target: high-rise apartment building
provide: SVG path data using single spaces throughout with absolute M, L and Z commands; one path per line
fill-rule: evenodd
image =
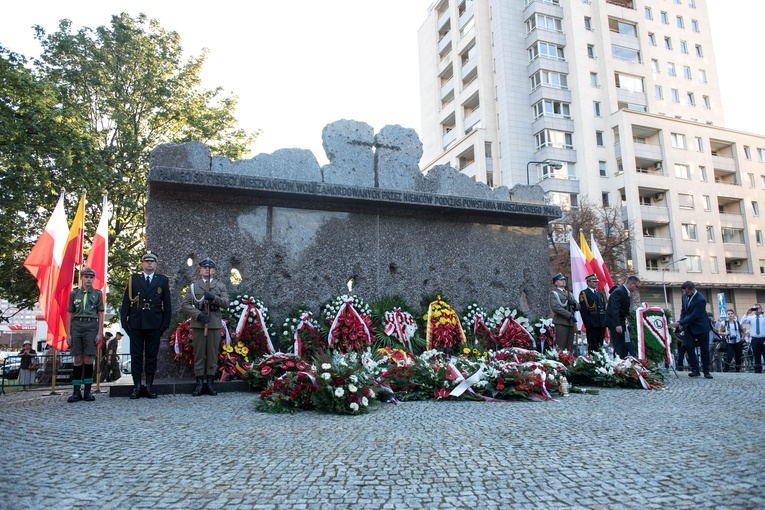
M 712 304 L 724 292 L 727 303 L 743 313 L 756 301 L 765 301 L 765 251 L 760 206 L 765 200 L 765 137 L 725 128 L 708 15 L 704 0 L 436 0 L 419 32 L 423 157 L 424 169 L 445 163 L 488 185 L 540 184 L 548 202 L 569 208 L 586 198 L 591 203 L 621 208 L 625 223 L 633 226 L 632 265 L 645 283 L 640 296 L 654 305 L 664 305 L 663 288 L 667 283 L 671 309 L 679 311 L 679 282 L 693 280 Z

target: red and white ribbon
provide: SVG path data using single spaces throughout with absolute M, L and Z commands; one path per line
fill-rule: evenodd
M 403 344 L 407 345 L 411 353 L 412 351 L 411 338 L 412 334 L 407 333 L 413 326 L 416 327 L 416 323 L 414 318 L 411 314 L 402 311 L 400 307 L 396 307 L 391 311 L 384 313 L 384 321 L 385 327 L 384 332 L 386 335 L 393 336 L 399 340 Z
M 476 383 L 480 380 L 483 373 L 484 368 L 482 365 L 481 368 L 474 374 L 468 378 L 463 380 L 450 392 L 450 396 L 460 397 L 466 390 L 472 390 L 472 385 Z
M 499 336 L 501 337 L 507 327 L 512 323 L 517 325 L 519 329 L 526 333 L 526 334 L 531 341 L 533 346 L 534 342 L 534 338 L 528 330 L 521 325 L 511 317 L 506 317 L 501 326 L 499 332 Z
M 222 325 L 222 329 L 225 333 L 226 345 L 230 345 L 232 341 L 229 329 L 228 328 L 228 322 L 225 318 L 221 320 Z
M 302 329 L 313 330 L 315 329 L 315 325 L 311 321 L 310 315 L 306 314 L 301 317 L 301 322 L 296 328 L 293 336 L 294 344 L 294 352 L 296 356 L 302 356 L 302 342 L 299 333 Z
M 349 308 L 351 312 L 361 324 L 369 342 L 371 342 L 371 335 L 367 327 L 365 322 L 359 313 L 352 307 L 353 299 L 347 299 L 341 306 L 336 315 L 330 328 L 328 336 L 328 346 L 333 344 L 334 331 L 337 327 L 339 319 L 347 307 Z
M 246 304 L 246 307 L 241 314 L 235 333 L 238 337 L 243 330 L 247 322 L 250 312 L 254 312 L 256 320 L 263 331 L 266 338 L 269 353 L 274 353 L 275 351 L 267 328 L 261 313 L 254 298 L 247 299 L 242 299 L 242 304 Z

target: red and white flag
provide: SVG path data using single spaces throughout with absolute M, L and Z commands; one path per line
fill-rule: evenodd
M 39 305 L 47 326 L 46 343 L 59 350 L 65 343 L 66 335 L 65 326 L 56 297 L 56 287 L 61 267 L 63 250 L 66 243 L 68 231 L 66 215 L 64 207 L 63 191 L 43 232 L 26 259 L 24 265 L 36 279 L 39 292 Z
M 56 285 L 56 298 L 63 323 L 67 325 L 69 297 L 73 287 L 74 274 L 75 266 L 82 266 L 83 258 L 84 226 L 85 193 L 83 193 L 74 219 L 69 232 L 64 248 L 61 260 L 61 267 Z M 60 350 L 65 347 L 65 335 L 59 345 L 53 347 Z
M 598 289 L 601 290 L 605 289 L 606 295 L 608 295 L 611 288 L 614 288 L 614 283 L 606 265 L 605 264 L 602 256 L 599 251 L 594 239 L 594 236 L 591 232 L 591 247 L 594 259 L 596 261 L 604 277 L 599 280 Z
M 586 258 L 574 239 L 572 234 L 569 235 L 570 241 L 571 273 L 571 281 L 574 300 L 578 300 L 580 292 L 587 288 L 586 281 L 586 277 L 590 274 Z M 582 320 L 579 312 L 575 313 L 579 330 L 582 326 Z
M 107 285 L 108 281 L 107 277 L 108 267 L 108 223 L 107 200 L 107 195 L 103 194 L 102 214 L 87 259 L 86 266 L 91 268 L 96 272 L 96 276 L 93 282 L 93 288 L 102 291 L 105 300 L 107 292 Z

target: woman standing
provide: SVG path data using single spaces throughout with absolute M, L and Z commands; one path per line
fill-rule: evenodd
M 32 344 L 30 340 L 25 340 L 22 349 L 18 354 L 21 360 L 20 363 L 20 370 L 17 384 L 23 387 L 24 391 L 29 386 L 33 385 L 35 381 L 37 367 L 36 364 L 37 355 L 36 351 L 32 348 Z
M 733 310 L 728 309 L 726 313 L 726 320 L 721 323 L 719 329 L 719 333 L 723 338 L 727 345 L 723 372 L 730 371 L 731 360 L 735 358 L 735 372 L 740 372 L 742 361 L 742 348 L 744 339 L 741 330 L 741 326 Z

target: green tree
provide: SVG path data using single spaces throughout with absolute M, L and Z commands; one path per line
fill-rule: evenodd
M 147 180 L 150 150 L 163 143 L 180 143 L 197 140 L 207 144 L 213 154 L 236 159 L 245 155 L 259 133 L 248 133 L 240 129 L 234 115 L 238 99 L 219 88 L 211 90 L 202 88 L 200 75 L 207 53 L 184 60 L 180 34 L 163 29 L 156 20 L 150 20 L 143 14 L 134 19 L 124 13 L 112 17 L 110 25 L 93 30 L 86 27 L 72 33 L 72 21 L 60 20 L 58 32 L 47 34 L 39 25 L 34 28 L 44 52 L 34 65 L 42 83 L 51 83 L 56 88 L 50 94 L 70 116 L 85 141 L 93 143 L 97 148 L 94 157 L 81 161 L 72 161 L 65 167 L 51 164 L 52 171 L 63 172 L 56 182 L 75 192 L 84 183 L 90 192 L 86 226 L 88 236 L 92 236 L 100 216 L 101 192 L 107 189 L 112 212 L 109 231 L 110 255 L 110 279 L 116 290 L 110 294 L 110 302 L 115 306 L 121 298 L 121 289 L 129 274 L 136 269 L 139 254 L 144 248 L 145 206 L 148 194 Z M 40 232 L 51 206 L 30 221 L 28 232 Z M 34 241 L 26 236 L 24 249 L 18 251 L 13 258 L 19 266 Z M 15 193 L 39 194 L 39 188 L 20 182 Z M 55 186 L 51 185 L 44 191 L 50 195 Z M 55 203 L 55 197 L 48 197 L 47 203 Z M 18 210 L 29 215 L 29 207 Z
M 23 266 L 23 262 L 48 219 L 58 199 L 60 187 L 67 187 L 72 208 L 76 203 L 81 187 L 101 186 L 98 176 L 88 172 L 79 172 L 74 169 L 92 169 L 100 166 L 97 142 L 87 131 L 80 119 L 78 110 L 61 102 L 57 88 L 45 79 L 41 79 L 29 69 L 25 58 L 0 46 L 0 230 L 2 234 L 0 245 L 0 296 L 18 306 L 0 311 L 0 322 L 5 321 L 20 310 L 34 306 L 38 293 L 35 280 Z

